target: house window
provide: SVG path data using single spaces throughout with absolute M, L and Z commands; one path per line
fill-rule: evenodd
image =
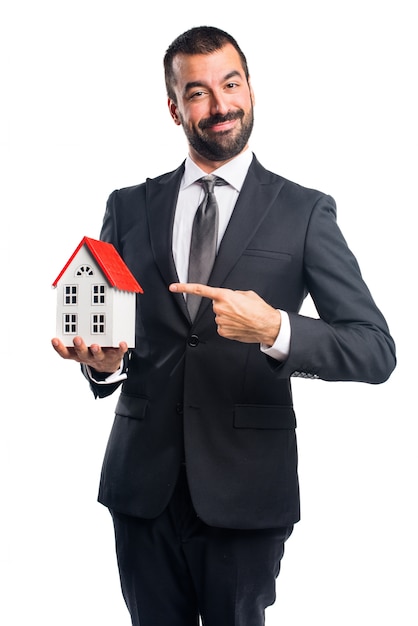
M 78 290 L 77 285 L 65 285 L 64 288 L 64 305 L 75 305 L 77 304 L 77 300 Z
M 105 334 L 105 314 L 92 314 L 91 317 L 91 330 L 92 334 Z
M 94 275 L 94 272 L 92 268 L 88 265 L 82 265 L 77 268 L 77 269 L 75 273 L 76 276 L 90 276 Z
M 77 334 L 77 314 L 64 314 L 63 317 L 63 333 L 66 334 Z
M 106 286 L 107 285 L 101 284 L 99 285 L 92 285 L 92 304 L 95 305 L 99 305 L 97 304 L 103 305 L 105 304 Z

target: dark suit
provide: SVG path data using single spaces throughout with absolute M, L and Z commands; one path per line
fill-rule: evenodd
M 123 384 L 103 465 L 98 499 L 111 510 L 115 527 L 116 545 L 123 594 L 135 626 L 196 626 L 199 613 L 207 626 L 262 626 L 265 607 L 275 601 L 275 586 L 285 542 L 299 516 L 296 429 L 290 381 L 292 375 L 334 380 L 349 380 L 376 383 L 386 380 L 395 365 L 395 348 L 386 324 L 362 279 L 358 266 L 336 224 L 333 198 L 299 186 L 265 170 L 254 157 L 223 240 L 208 284 L 238 290 L 253 290 L 274 307 L 288 311 L 291 327 L 290 356 L 282 363 L 260 352 L 260 347 L 219 337 L 210 300 L 204 299 L 192 325 L 183 294 L 170 293 L 167 285 L 178 280 L 172 253 L 172 232 L 176 202 L 184 167 L 143 184 L 113 192 L 109 199 L 100 237 L 114 244 L 145 291 L 138 298 L 135 350 L 125 360 L 127 379 Z M 313 298 L 321 319 L 313 319 L 297 314 L 308 291 Z M 96 396 L 111 394 L 118 385 L 91 385 Z
M 254 157 L 219 251 L 209 284 L 236 290 L 253 290 L 273 306 L 289 312 L 292 333 L 289 357 L 283 364 L 262 354 L 258 345 L 228 340 L 217 335 L 211 301 L 204 300 L 192 326 L 183 295 L 170 293 L 167 285 L 178 280 L 173 260 L 171 238 L 175 207 L 183 168 L 140 185 L 116 191 L 110 196 L 100 237 L 114 244 L 145 291 L 138 298 L 136 345 L 128 364 L 128 378 L 123 384 L 104 461 L 98 500 L 115 511 L 149 519 L 162 513 L 173 492 L 181 463 L 185 457 L 193 504 L 200 518 L 211 526 L 239 529 L 258 529 L 291 525 L 299 519 L 296 436 L 290 381 L 292 375 L 315 377 L 330 381 L 345 380 L 379 383 L 386 380 L 395 366 L 394 344 L 385 321 L 362 279 L 358 266 L 336 224 L 333 198 L 288 181 L 264 169 Z M 313 319 L 297 314 L 308 291 L 313 298 L 321 319 Z M 115 387 L 92 384 L 93 392 L 100 396 L 113 392 Z

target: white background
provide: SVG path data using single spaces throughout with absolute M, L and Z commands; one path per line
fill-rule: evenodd
M 405 0 L 299 0 L 215 3 L 108 0 L 13 0 L 2 5 L 0 23 L 2 71 L 1 164 L 2 274 L 2 313 L 1 508 L 2 574 L 0 620 L 5 626 L 124 626 L 130 623 L 119 589 L 110 516 L 96 501 L 99 472 L 117 398 L 95 401 L 75 364 L 58 360 L 49 343 L 55 332 L 55 294 L 50 285 L 83 236 L 98 237 L 106 200 L 112 189 L 134 184 L 179 166 L 187 148 L 181 129 L 174 125 L 167 111 L 162 66 L 164 50 L 178 34 L 193 26 L 208 24 L 230 30 L 246 53 L 256 96 L 256 123 L 251 145 L 263 165 L 291 179 L 335 196 L 339 222 L 397 342 L 399 365 L 388 383 L 380 386 L 295 380 L 294 391 L 299 434 L 302 518 L 288 544 L 278 584 L 278 603 L 267 612 L 267 624 L 339 626 L 416 626 L 417 495 L 416 308 L 415 218 L 417 207 L 417 25 L 412 2 Z

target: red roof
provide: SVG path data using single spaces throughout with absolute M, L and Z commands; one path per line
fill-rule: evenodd
M 62 270 L 53 283 L 52 287 L 56 287 L 60 279 L 83 245 L 86 245 L 103 272 L 110 285 L 121 291 L 126 291 L 138 293 L 143 293 L 143 290 L 124 262 L 115 248 L 111 243 L 84 237 L 71 256 Z

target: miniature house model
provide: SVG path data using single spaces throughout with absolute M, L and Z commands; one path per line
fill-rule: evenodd
M 117 347 L 121 341 L 125 341 L 130 348 L 135 346 L 135 328 L 136 294 L 144 292 L 112 244 L 84 237 L 52 285 L 57 291 L 57 321 L 56 336 L 61 339 L 66 346 L 72 346 L 74 337 L 81 336 L 87 345 L 97 344 L 103 347 Z

